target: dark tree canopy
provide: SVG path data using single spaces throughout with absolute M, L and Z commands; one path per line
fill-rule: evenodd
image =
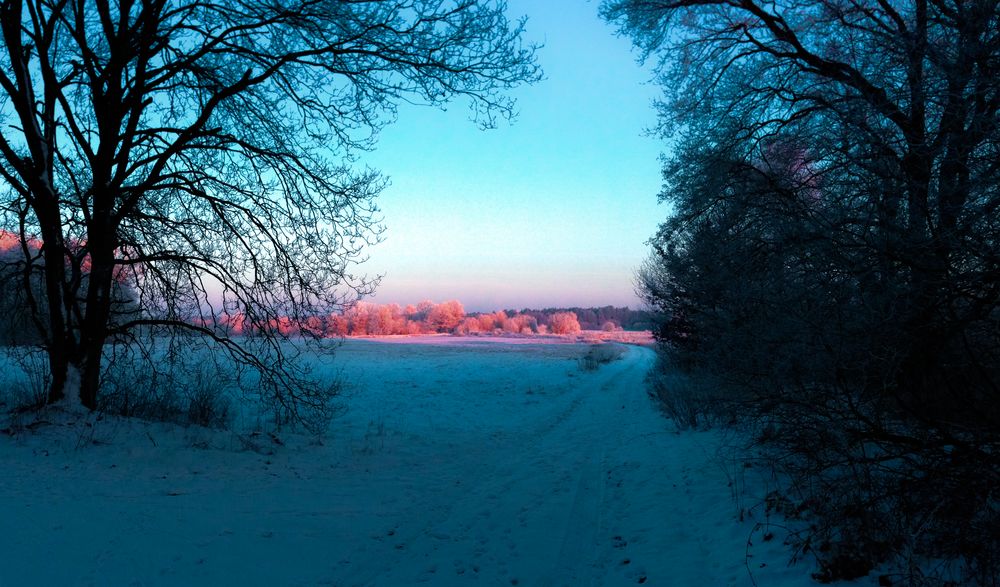
M 105 342 L 122 340 L 153 328 L 178 329 L 215 340 L 237 357 L 258 365 L 276 387 L 289 386 L 295 379 L 282 360 L 260 358 L 260 349 L 218 334 L 210 322 L 223 310 L 262 328 L 280 316 L 297 317 L 324 313 L 371 290 L 374 284 L 351 269 L 381 232 L 375 198 L 385 183 L 375 171 L 350 167 L 354 152 L 374 145 L 378 130 L 393 119 L 395 104 L 402 100 L 437 105 L 465 96 L 475 120 L 487 127 L 513 111 L 504 90 L 538 78 L 532 48 L 520 46 L 521 24 L 508 22 L 504 3 L 485 0 L 298 0 L 273 2 L 253 0 L 186 1 L 182 0 L 1 0 L 0 7 L 0 183 L 4 228 L 41 248 L 24 247 L 20 269 L 28 283 L 36 273 L 45 287 L 26 290 L 51 366 L 51 401 L 63 397 L 69 380 L 87 407 L 96 406 Z M 114 283 L 127 283 L 135 298 L 132 315 L 112 320 Z M 281 356 L 280 340 L 256 341 Z
M 783 464 L 794 498 L 815 514 L 813 544 L 823 544 L 821 576 L 828 579 L 862 574 L 892 553 L 961 561 L 963 581 L 995 584 L 1000 540 L 993 487 L 1000 483 L 1000 306 L 1000 2 L 943 0 L 759 2 L 755 0 L 605 0 L 601 10 L 656 63 L 666 95 L 660 106 L 664 130 L 678 145 L 666 167 L 663 197 L 675 211 L 652 240 L 654 255 L 641 275 L 643 293 L 662 316 L 661 341 L 669 364 L 710 383 L 714 395 L 703 402 L 726 421 L 752 423 Z

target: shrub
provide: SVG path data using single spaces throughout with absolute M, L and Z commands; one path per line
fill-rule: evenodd
M 726 402 L 722 401 L 712 384 L 703 378 L 694 378 L 672 367 L 668 359 L 664 355 L 659 355 L 656 364 L 646 378 L 650 388 L 650 393 L 658 402 L 665 415 L 671 419 L 679 429 L 702 429 L 732 420 L 732 414 Z
M 625 353 L 625 347 L 615 344 L 596 344 L 592 345 L 586 354 L 579 359 L 578 363 L 581 370 L 586 371 L 596 371 L 601 365 L 610 363 L 621 358 Z
M 310 410 L 314 407 L 311 403 L 299 407 L 297 412 L 290 414 L 282 412 L 276 402 L 262 403 L 267 394 L 253 393 L 261 387 L 259 375 L 245 368 L 239 369 L 224 357 L 202 348 L 186 348 L 182 350 L 168 342 L 166 347 L 147 348 L 144 353 L 130 353 L 111 357 L 105 370 L 99 409 L 104 413 L 149 420 L 224 429 L 232 426 L 236 413 L 237 400 L 241 400 L 243 410 L 256 411 L 258 425 L 279 428 L 293 420 L 292 415 L 305 415 L 311 422 L 320 422 Z M 328 403 L 329 397 L 324 395 L 320 401 Z M 266 412 L 267 418 L 259 417 Z
M 43 406 L 46 400 L 50 379 L 47 357 L 39 348 L 28 346 L 0 348 L 2 352 L 3 372 L 4 376 L 0 381 L 0 403 L 14 410 L 23 410 Z

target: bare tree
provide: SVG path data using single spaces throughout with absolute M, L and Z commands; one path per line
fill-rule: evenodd
M 286 3 L 257 0 L 125 0 L 1 0 L 0 11 L 0 170 L 5 228 L 42 243 L 39 256 L 23 245 L 22 273 L 43 275 L 43 297 L 26 292 L 51 364 L 50 402 L 77 393 L 85 407 L 97 407 L 105 345 L 153 329 L 189 332 L 222 345 L 233 357 L 257 367 L 275 392 L 301 390 L 301 383 L 269 324 L 282 315 L 298 322 L 310 315 L 322 315 L 372 289 L 373 282 L 354 275 L 351 268 L 381 231 L 374 199 L 385 183 L 375 171 L 349 168 L 353 152 L 373 145 L 379 127 L 393 119 L 395 103 L 402 100 L 439 104 L 460 96 L 468 97 L 474 119 L 487 126 L 513 110 L 502 90 L 538 77 L 532 49 L 520 46 L 521 24 L 507 21 L 504 3 L 485 0 L 292 0 Z M 131 284 L 139 311 L 113 320 L 112 284 L 116 279 Z M 220 311 L 240 316 L 244 327 L 258 336 L 238 340 L 219 333 L 213 321 Z

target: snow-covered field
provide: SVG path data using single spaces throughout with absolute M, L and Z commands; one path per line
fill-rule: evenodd
M 739 510 L 756 504 L 754 473 L 727 462 L 723 439 L 716 433 L 676 433 L 647 396 L 642 380 L 654 356 L 650 349 L 632 346 L 621 360 L 585 373 L 576 364 L 586 345 L 443 340 L 449 344 L 351 340 L 340 349 L 335 365 L 350 385 L 343 398 L 346 410 L 321 443 L 295 435 L 256 436 L 115 419 L 74 421 L 51 412 L 29 431 L 0 437 L 0 585 L 541 585 L 797 586 L 810 584 L 808 561 L 789 569 L 780 528 L 754 528 L 765 514 L 759 507 L 739 521 Z M 733 487 L 750 487 L 734 502 Z

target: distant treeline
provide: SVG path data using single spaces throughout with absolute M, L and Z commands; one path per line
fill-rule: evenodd
M 486 313 L 466 313 L 462 304 L 456 300 L 439 303 L 427 300 L 415 305 L 381 304 L 358 302 L 340 313 L 296 319 L 284 317 L 273 320 L 270 327 L 286 336 L 302 335 L 324 337 L 405 335 L 438 333 L 467 334 L 571 334 L 584 330 L 649 330 L 652 326 L 651 314 L 645 312 L 609 306 L 601 308 L 551 308 L 540 310 L 503 310 Z M 246 320 L 237 314 L 217 316 L 215 326 L 231 334 L 246 334 Z
M 625 307 L 517 309 L 500 310 L 495 312 L 467 312 L 457 299 L 438 303 L 427 300 L 414 305 L 380 304 L 361 302 L 352 305 L 341 312 L 322 316 L 294 317 L 282 316 L 267 320 L 249 320 L 241 313 L 224 314 L 192 319 L 196 323 L 232 335 L 242 335 L 266 330 L 288 336 L 312 336 L 323 337 L 401 335 L 441 333 L 467 334 L 573 334 L 582 330 L 639 331 L 654 329 L 653 314 Z M 27 310 L 28 301 L 21 286 L 21 264 L 12 245 L 0 239 L 0 345 L 41 342 L 41 337 L 30 320 Z M 117 284 L 121 291 L 115 294 L 123 299 L 116 307 L 130 307 L 130 291 L 125 284 Z M 39 303 L 45 304 L 43 291 L 33 288 Z
M 569 312 L 575 314 L 583 330 L 603 330 L 609 322 L 617 328 L 629 331 L 655 330 L 654 315 L 650 312 L 643 310 L 633 310 L 627 307 L 616 307 L 610 306 L 586 308 L 577 307 L 563 308 L 549 308 L 538 310 L 531 309 L 513 310 L 505 310 L 509 314 L 521 314 L 535 317 L 540 323 L 544 323 L 548 316 L 562 312 Z

